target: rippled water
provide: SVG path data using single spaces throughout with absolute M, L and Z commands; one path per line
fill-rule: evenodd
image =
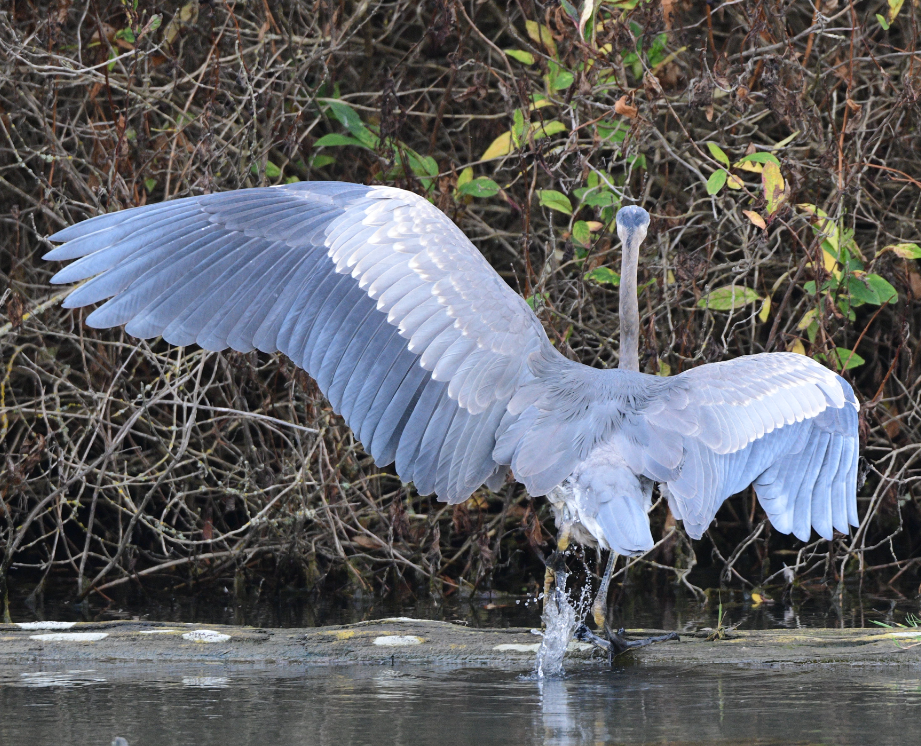
M 367 744 L 372 745 L 509 744 L 903 744 L 921 743 L 921 671 L 914 669 L 834 669 L 734 670 L 697 667 L 685 670 L 644 667 L 581 670 L 562 679 L 538 681 L 505 671 L 396 667 L 285 668 L 269 672 L 217 666 L 182 669 L 97 668 L 90 670 L 0 668 L 0 745 L 108 745 L 114 736 L 123 736 L 131 746 L 157 744 L 208 745 Z

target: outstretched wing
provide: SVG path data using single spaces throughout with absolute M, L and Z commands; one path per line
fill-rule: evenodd
M 508 408 L 518 417 L 501 435 L 496 453 L 510 462 L 517 478 L 539 493 L 552 487 L 551 481 L 562 474 L 563 478 L 600 443 L 611 443 L 634 472 L 666 485 L 671 508 L 693 538 L 701 537 L 725 499 L 752 484 L 775 529 L 808 541 L 811 528 L 830 540 L 834 528 L 847 533 L 849 525 L 858 525 L 856 498 L 858 447 L 858 404 L 849 383 L 808 357 L 791 353 L 769 353 L 701 366 L 669 379 L 616 370 L 599 371 L 541 355 L 537 380 L 522 387 Z M 550 440 L 570 443 L 551 468 L 535 459 L 540 443 Z
M 488 478 L 499 484 L 509 468 L 493 458 L 497 427 L 507 412 L 506 405 L 521 383 L 534 378 L 527 366 L 529 356 L 549 343 L 539 322 L 525 302 L 508 287 L 454 223 L 423 198 L 399 189 L 330 182 L 310 182 L 187 198 L 96 217 L 55 234 L 50 240 L 66 243 L 45 255 L 48 260 L 80 259 L 57 273 L 51 282 L 68 283 L 95 277 L 70 294 L 64 306 L 74 308 L 110 299 L 86 318 L 90 327 L 103 328 L 125 324 L 127 333 L 144 338 L 159 336 L 176 345 L 196 343 L 208 350 L 281 351 L 313 377 L 380 466 L 395 461 L 398 474 L 424 494 L 435 491 L 442 500 L 461 502 Z

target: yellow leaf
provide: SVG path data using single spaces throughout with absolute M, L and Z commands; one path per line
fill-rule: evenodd
M 787 352 L 793 352 L 798 354 L 805 355 L 806 354 L 804 346 L 802 342 L 799 338 L 797 338 L 787 345 Z
M 792 134 L 775 144 L 773 147 L 774 150 L 778 150 L 782 149 L 787 145 L 791 143 L 800 133 L 800 131 L 796 129 Z
M 903 6 L 904 0 L 888 0 L 889 10 L 887 15 L 889 24 L 891 25 L 897 16 Z
M 835 256 L 823 247 L 823 264 L 826 271 L 833 274 L 838 275 L 837 264 L 837 260 Z
M 533 134 L 534 139 L 538 139 L 567 131 L 566 125 L 558 120 L 553 120 L 546 122 L 535 122 L 531 123 L 529 131 L 532 136 Z
M 461 173 L 458 178 L 457 184 L 457 188 L 459 188 L 473 180 L 473 167 L 466 167 Z
M 658 358 L 658 372 L 656 375 L 663 377 L 668 377 L 671 373 L 671 368 L 669 364 L 662 360 Z
M 499 158 L 507 155 L 511 153 L 513 148 L 512 137 L 511 131 L 506 131 L 496 138 L 482 155 L 480 160 L 489 160 Z
M 507 131 L 498 136 L 481 156 L 481 160 L 490 160 L 506 156 L 512 152 L 515 146 L 511 131 Z M 527 133 L 536 140 L 566 131 L 567 126 L 558 120 L 554 120 L 543 123 L 539 122 L 532 122 Z M 521 139 L 527 143 L 527 135 Z
M 666 285 L 672 285 L 676 283 L 676 279 L 674 274 L 672 270 L 667 270 L 666 277 Z
M 590 232 L 596 232 L 602 230 L 604 226 L 604 224 L 600 222 L 596 221 L 585 221 L 588 227 Z
M 889 245 L 885 247 L 879 252 L 880 254 L 886 251 L 891 251 L 901 258 L 906 259 L 921 259 L 921 248 L 918 244 L 912 243 L 900 243 L 902 244 Z
M 547 50 L 550 56 L 556 59 L 558 56 L 557 48 L 551 32 L 547 26 L 539 24 L 533 21 L 526 21 L 526 30 L 529 37 L 534 41 L 543 45 Z
M 730 174 L 727 180 L 727 184 L 728 188 L 736 190 L 743 188 L 743 182 L 737 176 Z
M 760 594 L 756 592 L 752 592 L 751 597 L 753 604 L 753 606 L 757 606 L 763 603 L 764 597 Z
M 771 301 L 770 297 L 766 297 L 763 302 L 760 310 L 758 314 L 758 317 L 761 322 L 764 323 L 768 320 L 771 308 Z
M 779 208 L 781 203 L 784 199 L 786 186 L 778 165 L 769 160 L 764 165 L 762 173 L 762 181 L 767 210 L 769 215 L 773 215 Z
M 553 101 L 545 97 L 541 96 L 533 101 L 529 106 L 530 111 L 538 110 L 547 106 L 553 105 Z
M 743 210 L 743 214 L 749 219 L 752 224 L 761 229 L 765 230 L 767 226 L 763 218 L 755 211 Z
M 745 171 L 761 174 L 763 169 L 763 164 L 748 160 L 738 162 L 733 165 L 733 168 L 737 168 Z
M 816 319 L 818 309 L 814 308 L 805 313 L 803 317 L 795 328 L 799 331 L 807 329 Z

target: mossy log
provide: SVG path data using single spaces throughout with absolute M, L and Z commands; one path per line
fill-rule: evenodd
M 528 669 L 533 665 L 541 637 L 526 628 L 478 629 L 446 622 L 395 618 L 363 623 L 308 629 L 271 629 L 204 624 L 178 624 L 143 622 L 65 623 L 43 622 L 0 626 L 0 666 L 60 662 L 154 663 L 163 664 L 210 663 L 259 666 L 412 663 Z M 618 657 L 618 665 L 727 665 L 751 667 L 797 665 L 919 665 L 921 657 L 921 629 L 832 629 L 732 631 L 726 639 L 708 640 L 705 631 L 683 636 L 680 641 L 658 644 Z M 570 665 L 607 665 L 607 659 L 585 643 L 572 642 L 569 651 Z M 630 637 L 660 634 L 661 630 L 631 630 Z

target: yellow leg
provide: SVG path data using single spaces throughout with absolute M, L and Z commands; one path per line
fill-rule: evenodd
M 556 578 L 555 573 L 552 568 L 552 562 L 546 566 L 543 593 L 545 607 L 550 598 L 555 587 Z M 565 524 L 560 530 L 557 539 L 557 548 L 556 553 L 564 552 L 571 543 L 571 528 Z
M 555 584 L 555 574 L 550 565 L 548 564 L 545 569 L 545 575 L 543 593 L 544 605 L 545 607 L 550 596 Z
M 557 541 L 557 549 L 560 553 L 566 551 L 571 542 L 571 531 L 568 526 L 564 526 L 559 535 Z
M 618 555 L 612 551 L 609 555 L 606 569 L 601 579 L 601 584 L 593 602 L 592 608 L 593 616 L 597 629 L 601 630 L 605 629 L 607 606 L 608 591 L 612 573 Z

